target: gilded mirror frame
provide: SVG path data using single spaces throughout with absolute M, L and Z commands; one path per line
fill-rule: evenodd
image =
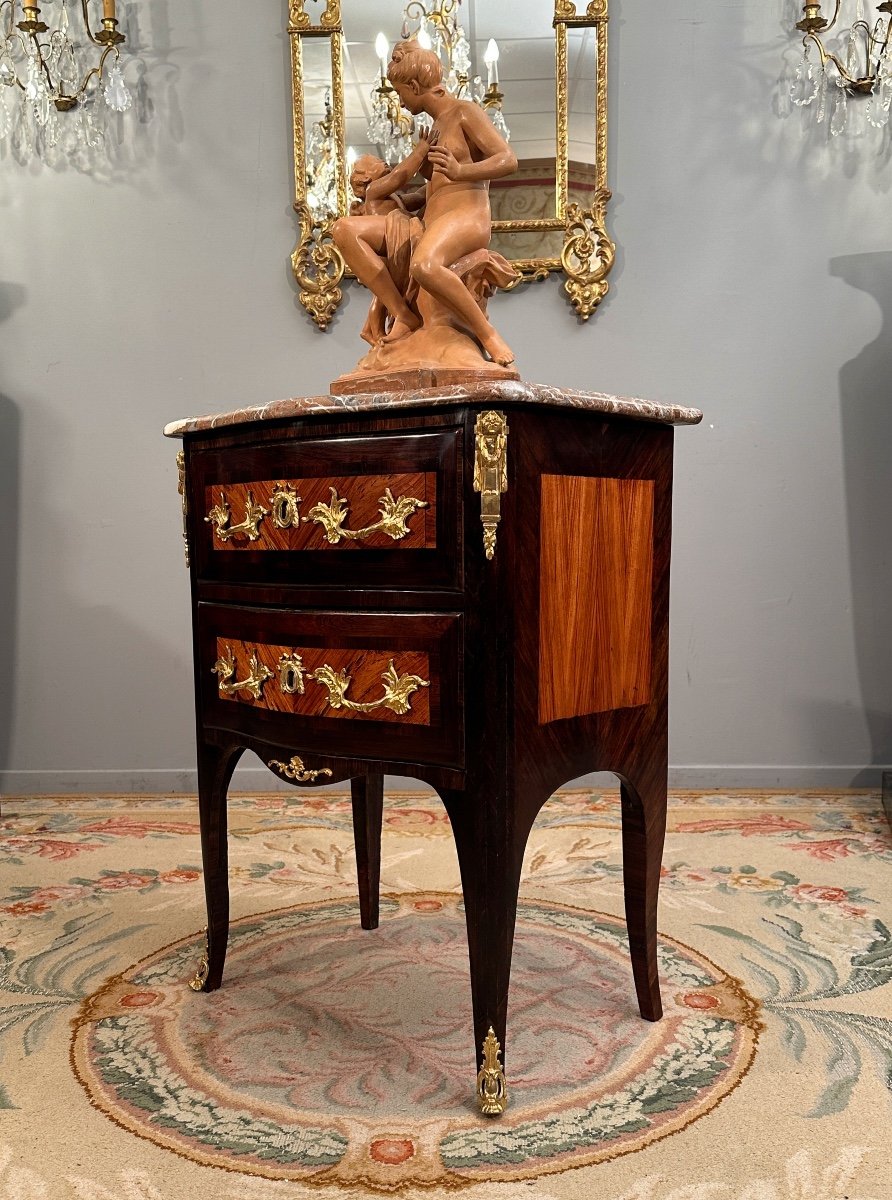
M 520 273 L 517 283 L 508 286 L 510 290 L 522 283 L 544 279 L 559 270 L 565 275 L 564 289 L 577 316 L 586 321 L 595 312 L 609 289 L 608 276 L 615 261 L 615 245 L 606 231 L 607 206 L 612 194 L 607 186 L 607 100 L 608 0 L 554 0 L 556 117 L 555 170 L 557 201 L 555 218 L 520 221 L 493 221 L 493 233 L 563 232 L 564 241 L 559 257 L 538 257 L 511 260 Z M 294 177 L 294 207 L 299 223 L 298 241 L 291 256 L 292 270 L 299 287 L 299 301 L 320 330 L 326 330 L 343 298 L 341 283 L 348 272 L 330 233 L 336 217 L 317 220 L 308 202 L 304 90 L 303 39 L 329 39 L 331 74 L 331 131 L 337 151 L 336 184 L 339 215 L 347 215 L 347 206 L 342 0 L 290 0 L 288 31 L 291 54 Z M 594 190 L 589 208 L 570 200 L 569 171 L 569 110 L 568 29 L 592 28 L 596 29 Z M 312 4 L 316 13 L 306 11 Z

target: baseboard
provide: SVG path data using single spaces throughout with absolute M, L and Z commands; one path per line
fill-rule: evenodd
M 892 767 L 874 766 L 763 766 L 730 765 L 726 766 L 672 766 L 669 772 L 670 788 L 687 790 L 728 789 L 778 789 L 791 791 L 854 788 L 880 791 L 883 773 Z M 192 770 L 158 769 L 139 770 L 0 771 L 0 795 L 168 794 L 173 793 L 195 793 L 197 786 L 196 772 Z M 264 767 L 244 766 L 236 770 L 230 790 L 269 792 L 294 790 L 290 785 L 279 780 Z M 387 776 L 386 785 L 389 791 L 427 791 L 427 786 L 412 778 Z M 610 774 L 586 775 L 574 782 L 583 787 L 615 786 L 616 779 Z M 344 790 L 345 784 L 333 784 L 323 790 Z

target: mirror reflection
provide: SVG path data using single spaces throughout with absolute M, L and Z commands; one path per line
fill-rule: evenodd
M 482 104 L 493 122 L 510 141 L 520 163 L 516 175 L 492 183 L 491 197 L 495 231 L 493 248 L 513 259 L 558 258 L 563 242 L 563 208 L 556 183 L 558 159 L 554 11 L 552 0 L 435 0 L 343 0 L 345 176 L 359 156 L 375 155 L 394 165 L 410 152 L 415 132 L 414 120 L 401 108 L 384 75 L 393 44 L 406 35 L 429 39 L 443 60 L 451 92 Z M 567 29 L 567 199 L 589 209 L 595 189 L 597 30 L 591 27 Z M 304 78 L 309 200 L 320 216 L 327 196 L 333 197 L 329 129 L 331 70 L 325 42 L 305 40 Z M 500 223 L 552 222 L 554 227 L 505 232 Z
M 519 164 L 516 173 L 490 182 L 493 234 L 490 250 L 509 259 L 514 268 L 505 289 L 561 271 L 566 295 L 579 318 L 587 321 L 607 294 L 616 248 L 608 232 L 607 105 L 608 0 L 374 0 L 289 0 L 294 120 L 295 206 L 301 230 L 291 260 L 301 303 L 321 330 L 327 327 L 342 299 L 341 280 L 352 273 L 331 234 L 338 217 L 360 214 L 370 183 L 409 156 L 425 119 L 404 111 L 386 73 L 393 48 L 404 39 L 415 38 L 438 53 L 451 94 L 479 105 L 513 149 Z M 407 181 L 406 192 L 418 191 L 421 177 Z M 353 174 L 358 196 L 348 184 Z

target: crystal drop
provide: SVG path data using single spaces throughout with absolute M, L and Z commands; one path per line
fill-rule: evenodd
M 100 93 L 96 92 L 93 103 L 81 105 L 78 137 L 82 146 L 89 149 L 99 149 L 104 143 L 104 134 L 100 125 Z
M 827 87 L 828 85 L 826 69 L 822 66 L 819 72 L 818 79 L 816 121 L 818 124 L 823 123 L 826 117 L 827 107 Z
M 37 123 L 40 127 L 44 127 L 48 124 L 53 107 L 49 93 L 45 88 L 41 88 L 37 98 L 34 102 L 34 112 Z
M 49 147 L 56 147 L 59 141 L 60 135 L 60 123 L 57 117 L 55 109 L 51 108 L 48 117 L 45 127 L 45 134 L 46 142 Z
M 480 76 L 475 76 L 471 85 L 471 94 L 474 101 L 481 103 L 486 93 L 486 89 Z
M 460 28 L 459 36 L 453 48 L 452 61 L 454 69 L 457 74 L 467 76 L 471 68 L 471 62 L 470 47 L 464 29 Z
M 854 28 L 850 32 L 847 49 L 846 60 L 846 70 L 849 75 L 853 77 L 857 76 L 856 65 L 857 50 L 856 43 L 856 34 Z
M 886 121 L 888 114 L 884 113 L 882 107 L 879 103 L 877 94 L 873 93 L 870 98 L 867 105 L 866 118 L 869 124 L 876 128 L 882 128 Z
M 5 93 L 0 93 L 0 142 L 4 141 L 8 136 L 12 127 L 12 121 L 5 97 Z
M 889 123 L 890 115 L 890 107 L 892 107 L 892 80 L 886 75 L 881 75 L 878 83 L 870 97 L 867 107 L 867 120 L 876 128 L 882 129 Z
M 109 72 L 108 80 L 104 88 L 104 97 L 109 107 L 115 111 L 122 113 L 127 111 L 132 106 L 132 97 L 124 81 L 120 67 L 116 64 Z
M 506 141 L 510 140 L 510 132 L 501 109 L 497 107 L 491 107 L 486 110 L 493 125 Z
M 69 19 L 66 0 L 63 0 L 62 4 L 62 8 L 59 25 L 61 31 L 66 38 L 69 30 Z
M 845 87 L 841 79 L 838 80 L 830 127 L 831 135 L 838 136 L 844 133 L 847 123 L 847 96 Z
M 1 57 L 0 55 L 0 84 L 8 86 L 14 86 L 16 82 L 16 70 L 8 51 L 6 49 Z
M 39 96 L 41 91 L 38 66 L 35 60 L 31 58 L 28 63 L 26 79 L 24 89 L 25 96 L 29 101 L 36 102 Z
M 76 90 L 78 85 L 78 72 L 74 49 L 71 43 L 66 40 L 59 55 L 59 76 L 61 83 L 69 85 L 72 90 Z
M 808 45 L 804 51 L 803 57 L 797 68 L 791 89 L 791 98 L 796 105 L 801 107 L 813 103 L 817 93 L 817 81 L 815 74 L 814 67 L 809 58 Z
M 20 162 L 26 162 L 34 155 L 35 143 L 33 124 L 31 118 L 31 104 L 21 104 L 19 108 L 19 118 L 15 125 L 13 133 L 13 147 Z

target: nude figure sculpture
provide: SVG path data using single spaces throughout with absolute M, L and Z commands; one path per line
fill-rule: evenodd
M 491 234 L 489 181 L 511 174 L 517 167 L 516 156 L 479 105 L 454 98 L 443 86 L 440 58 L 412 39 L 395 46 L 387 75 L 403 106 L 412 114 L 428 113 L 434 123 L 405 160 L 385 173 L 364 163 L 364 171 L 374 176 L 364 185 L 362 213 L 337 220 L 332 236 L 351 271 L 376 297 L 362 336 L 373 346 L 355 370 L 334 383 L 332 391 L 354 391 L 377 386 L 417 386 L 426 372 L 433 382 L 516 377 L 513 352 L 488 320 L 485 303 L 495 288 L 516 281 L 517 273 L 505 259 L 488 251 Z M 414 194 L 410 205 L 399 195 L 419 173 L 426 180 L 423 213 Z

